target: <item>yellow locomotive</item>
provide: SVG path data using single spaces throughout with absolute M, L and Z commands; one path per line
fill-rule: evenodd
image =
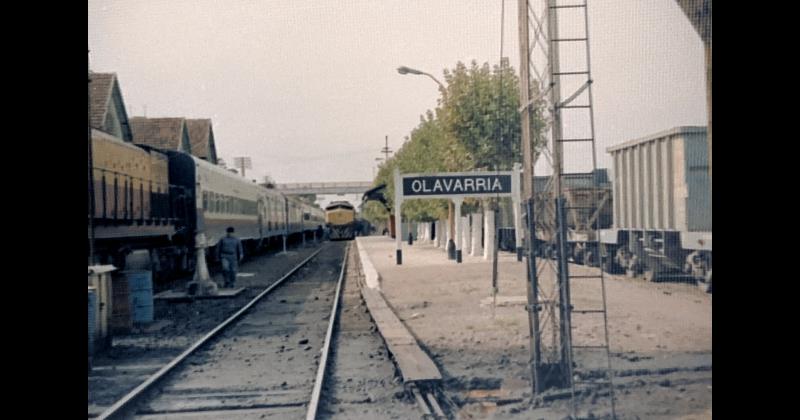
M 348 202 L 344 201 L 333 201 L 325 209 L 325 221 L 330 233 L 330 240 L 352 240 L 355 236 L 356 227 L 355 210 L 354 206 Z

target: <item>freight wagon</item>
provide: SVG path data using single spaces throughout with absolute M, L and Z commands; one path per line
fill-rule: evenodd
M 597 232 L 601 229 L 606 229 L 612 227 L 612 188 L 607 169 L 598 169 L 591 173 L 576 175 L 564 175 L 563 180 L 563 194 L 566 200 L 567 226 L 567 238 L 569 258 L 576 263 L 594 266 L 599 264 L 599 256 Z M 553 258 L 555 254 L 554 239 L 551 235 L 555 234 L 555 208 L 552 196 L 552 178 L 548 176 L 535 176 L 534 181 L 535 204 L 537 249 L 540 256 Z
M 712 249 L 711 187 L 708 168 L 706 127 L 683 126 L 607 148 L 612 157 L 615 176 L 613 184 L 613 229 L 600 230 L 601 252 L 609 270 L 624 270 L 631 276 L 641 276 L 650 281 L 668 278 L 690 278 L 696 280 L 708 292 L 711 288 Z

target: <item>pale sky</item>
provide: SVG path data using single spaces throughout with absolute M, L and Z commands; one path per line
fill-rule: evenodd
M 88 9 L 90 62 L 93 72 L 117 72 L 129 117 L 145 115 L 152 117 L 212 118 L 218 155 L 231 164 L 234 156 L 252 156 L 253 167 L 247 177 L 260 179 L 269 173 L 277 182 L 370 181 L 386 135 L 393 150 L 397 150 L 427 109 L 434 108 L 439 94 L 436 84 L 425 76 L 399 75 L 395 68 L 404 65 L 430 72 L 443 81 L 442 69 L 454 67 L 458 60 L 498 63 L 500 55 L 501 0 L 331 0 L 319 1 L 225 0 L 89 0 Z M 703 44 L 675 0 L 591 0 L 589 14 L 596 133 L 599 167 L 610 165 L 606 147 L 676 126 L 706 124 Z M 504 54 L 518 73 L 519 69 L 517 1 L 505 0 Z

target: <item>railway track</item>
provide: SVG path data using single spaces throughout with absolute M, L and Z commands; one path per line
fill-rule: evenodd
M 344 245 L 330 244 L 317 251 L 184 351 L 99 415 L 97 419 L 136 418 L 224 418 L 229 419 L 240 418 L 299 417 L 315 418 L 336 316 L 340 292 L 346 266 Z

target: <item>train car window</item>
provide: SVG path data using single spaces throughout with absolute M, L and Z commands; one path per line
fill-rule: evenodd
M 144 220 L 144 191 L 143 184 L 141 181 L 139 184 L 139 206 L 140 220 Z
M 102 189 L 102 215 L 103 219 L 107 218 L 107 181 L 105 176 L 105 172 L 103 172 L 102 177 L 102 181 L 101 185 Z
M 118 179 L 115 175 L 114 180 L 114 196 L 113 215 L 113 219 L 117 219 L 118 217 L 119 187 L 118 183 Z
M 207 191 L 203 191 L 202 195 L 203 205 L 203 211 L 208 210 L 208 193 Z

